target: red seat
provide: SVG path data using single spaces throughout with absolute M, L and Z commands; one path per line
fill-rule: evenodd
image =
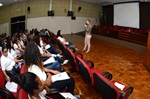
M 79 71 L 77 62 L 76 61 L 76 56 L 80 57 L 81 59 L 82 57 L 83 56 L 79 53 L 74 52 L 76 53 L 74 53 L 70 48 L 66 47 L 64 52 L 66 53 L 64 53 L 67 59 L 69 59 L 69 61 L 72 67 L 72 69 L 69 69 L 72 71 L 70 72 Z
M 93 68 L 94 67 L 94 63 L 92 61 L 88 60 L 85 61 L 79 57 L 76 57 L 77 62 L 79 70 L 80 73 L 85 82 L 90 83 L 92 85 L 94 85 L 93 74 L 93 72 L 98 72 L 100 74 L 104 73 L 101 71 L 101 70 Z
M 26 72 L 25 66 L 23 65 L 20 70 L 20 74 L 22 74 Z
M 103 99 L 127 99 L 133 91 L 133 87 L 130 86 L 130 87 L 124 85 L 118 82 L 114 81 L 112 81 L 99 74 L 95 73 L 93 73 L 94 83 L 95 88 L 97 88 L 97 89 L 100 93 L 101 94 Z M 123 87 L 121 88 L 122 87 L 117 87 L 119 86 L 118 85 Z
M 140 33 L 139 32 L 138 29 L 135 29 L 134 32 L 136 34 Z
M 107 29 L 107 26 L 104 26 L 103 29 Z
M 109 28 L 108 26 L 109 30 L 113 30 L 113 26 L 109 26 Z
M 5 77 L 2 70 L 0 68 L 0 80 L 1 78 L 0 84 L 0 88 L 3 87 L 4 87 L 5 83 Z
M 125 32 L 125 28 L 121 28 L 120 32 L 121 30 L 121 32 Z
M 28 96 L 28 94 L 21 88 L 18 93 L 18 95 L 17 99 L 29 99 Z
M 140 29 L 139 32 L 141 34 L 143 34 L 144 30 L 142 29 Z
M 6 87 L 5 86 L 5 82 L 6 84 L 5 79 L 5 77 L 2 70 L 0 68 L 0 80 L 1 78 L 0 84 L 0 88 Z M 8 89 L 7 92 L 12 93 L 14 97 L 17 97 L 17 92 L 10 92 Z
M 119 26 L 117 25 L 115 25 L 114 28 L 115 31 L 118 31 L 119 30 Z

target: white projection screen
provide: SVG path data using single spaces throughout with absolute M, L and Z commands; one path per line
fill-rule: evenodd
M 114 19 L 113 23 L 114 21 L 113 25 L 116 25 L 126 27 L 139 28 L 139 2 L 132 2 L 128 3 L 124 3 L 118 4 L 114 4 Z

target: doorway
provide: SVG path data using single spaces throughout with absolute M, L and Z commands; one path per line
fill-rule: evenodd
M 11 35 L 12 35 L 17 32 L 20 33 L 20 32 L 24 32 L 25 30 L 25 16 L 21 16 L 17 17 L 11 18 Z

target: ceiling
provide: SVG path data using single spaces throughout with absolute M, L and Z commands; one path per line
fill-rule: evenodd
M 80 0 L 80 1 L 93 3 L 100 4 L 104 4 L 113 3 L 122 2 L 135 1 L 150 1 L 148 0 Z M 19 2 L 24 1 L 29 1 L 27 0 L 0 0 L 0 3 L 4 4 L 2 5 L 4 6 L 8 5 Z

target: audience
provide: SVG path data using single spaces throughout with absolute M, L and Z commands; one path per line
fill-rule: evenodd
M 55 88 L 59 90 L 59 91 L 63 91 L 61 90 L 66 89 L 66 91 L 72 93 L 73 95 L 75 83 L 73 78 L 71 76 L 70 79 L 62 80 L 54 82 L 52 82 L 51 78 L 51 74 L 55 74 L 53 75 L 60 73 L 60 72 L 56 70 L 52 70 L 45 68 L 44 68 L 42 60 L 42 57 L 38 48 L 36 44 L 29 44 L 26 46 L 25 53 L 25 59 L 24 57 L 25 61 L 24 59 L 25 63 L 25 67 L 28 72 L 31 72 L 37 75 L 40 79 L 41 80 L 45 82 L 45 84 L 51 88 Z
M 13 81 L 20 85 L 22 89 L 23 88 L 28 94 L 28 98 L 31 99 L 47 99 L 45 96 L 45 95 L 50 93 L 50 89 L 49 88 L 45 83 L 44 81 L 40 80 L 40 78 L 35 74 L 30 72 L 26 72 L 26 73 L 19 75 L 13 77 Z

